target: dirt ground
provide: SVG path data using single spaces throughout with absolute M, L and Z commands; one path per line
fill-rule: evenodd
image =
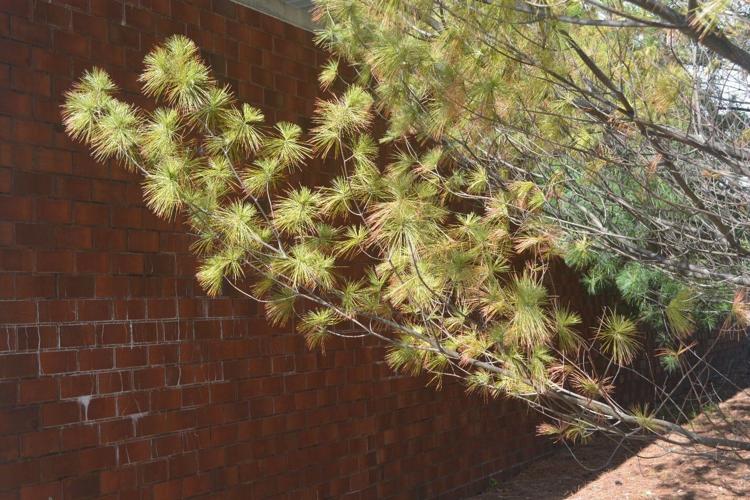
M 750 452 L 738 457 L 723 453 L 712 452 L 689 456 L 670 452 L 670 444 L 653 442 L 637 450 L 619 448 L 609 440 L 600 438 L 588 445 L 575 448 L 573 454 L 564 447 L 556 451 L 550 456 L 531 465 L 516 476 L 500 482 L 497 487 L 471 500 L 530 499 L 610 500 L 629 499 L 717 499 L 750 498 Z M 750 436 L 750 389 L 745 389 L 720 405 L 736 419 Z M 702 415 L 693 422 L 700 427 L 706 417 Z

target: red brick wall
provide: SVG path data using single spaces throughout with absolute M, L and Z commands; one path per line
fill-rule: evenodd
M 193 280 L 194 262 L 188 251 L 189 238 L 178 225 L 159 221 L 144 208 L 138 181 L 115 166 L 101 166 L 66 138 L 58 118 L 61 95 L 84 68 L 102 65 L 134 100 L 143 54 L 170 33 L 186 33 L 200 45 L 216 74 L 231 84 L 242 99 L 262 108 L 270 120 L 306 121 L 316 94 L 316 65 L 321 59 L 308 33 L 225 0 L 143 0 L 123 3 L 106 0 L 0 0 L 0 498 L 173 498 L 195 496 L 251 498 L 455 498 L 482 485 L 482 478 L 528 459 L 543 450 L 533 435 L 534 421 L 520 405 L 503 401 L 487 404 L 464 397 L 460 387 L 450 386 L 440 392 L 423 388 L 424 381 L 393 375 L 382 362 L 382 347 L 351 343 L 330 346 L 326 356 L 306 350 L 302 338 L 288 331 L 268 328 L 249 301 L 230 297 L 208 300 Z

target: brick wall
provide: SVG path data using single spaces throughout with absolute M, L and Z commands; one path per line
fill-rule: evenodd
M 306 121 L 317 91 L 316 66 L 322 58 L 308 33 L 225 0 L 142 0 L 123 3 L 107 0 L 0 0 L 0 498 L 173 498 L 195 496 L 250 498 L 454 498 L 483 486 L 481 479 L 538 455 L 544 447 L 534 436 L 534 419 L 522 406 L 506 401 L 467 400 L 460 387 L 450 385 L 439 392 L 423 388 L 424 380 L 394 376 L 382 362 L 383 348 L 374 344 L 332 344 L 325 355 L 307 351 L 299 335 L 267 327 L 251 302 L 230 297 L 207 300 L 193 280 L 194 262 L 188 251 L 189 238 L 179 225 L 158 220 L 144 208 L 138 181 L 115 166 L 100 166 L 67 139 L 59 123 L 60 96 L 83 70 L 96 64 L 107 69 L 129 97 L 137 100 L 137 77 L 145 51 L 171 33 L 185 33 L 199 44 L 216 74 L 232 85 L 242 99 L 262 108 L 270 120 Z

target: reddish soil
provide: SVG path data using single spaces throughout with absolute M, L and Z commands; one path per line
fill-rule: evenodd
M 627 499 L 717 499 L 750 498 L 750 453 L 738 455 L 703 449 L 686 450 L 663 442 L 654 442 L 645 445 L 638 450 L 619 448 L 611 441 L 601 438 L 588 445 L 575 448 L 572 453 L 564 447 L 555 451 L 551 456 L 534 463 L 514 477 L 501 482 L 497 487 L 471 500 L 530 499 L 612 500 Z M 733 417 L 732 429 L 744 430 L 744 438 L 723 428 L 719 429 L 718 436 L 750 440 L 750 389 L 745 389 L 721 404 L 724 413 Z M 711 413 L 697 417 L 691 424 L 698 430 L 707 428 Z M 684 451 L 692 452 L 689 456 Z

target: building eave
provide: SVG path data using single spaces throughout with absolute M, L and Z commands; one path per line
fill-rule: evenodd
M 310 32 L 314 31 L 316 26 L 311 17 L 311 10 L 313 6 L 312 0 L 231 0 L 237 3 L 248 7 Z

